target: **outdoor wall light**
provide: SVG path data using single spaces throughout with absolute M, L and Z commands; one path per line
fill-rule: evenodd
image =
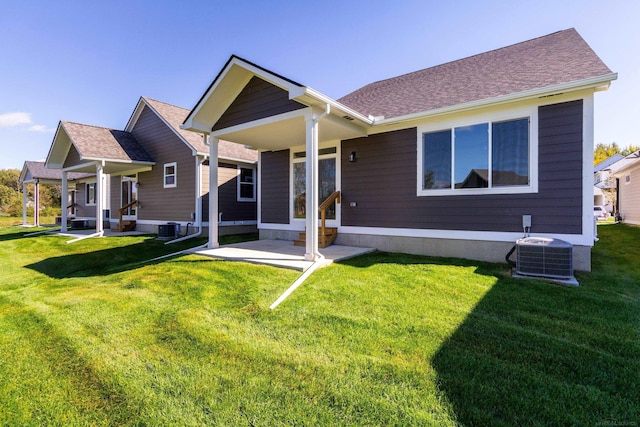
M 353 151 L 349 154 L 349 162 L 355 162 L 357 160 L 356 153 L 357 152 Z

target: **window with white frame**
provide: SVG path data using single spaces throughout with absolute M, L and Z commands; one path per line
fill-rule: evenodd
M 422 132 L 419 150 L 421 157 L 419 164 L 419 195 L 502 193 L 517 192 L 531 188 L 531 146 L 530 117 L 523 117 L 500 121 L 488 121 L 467 125 L 455 126 Z
M 237 190 L 238 199 L 236 200 L 243 202 L 252 202 L 256 201 L 256 172 L 255 168 L 246 167 L 238 166 L 238 192 Z
M 95 205 L 96 203 L 97 192 L 96 189 L 96 183 L 87 183 L 85 187 L 86 189 L 85 196 L 85 204 L 88 205 Z
M 164 175 L 163 188 L 173 188 L 177 186 L 177 162 L 168 163 L 164 164 Z

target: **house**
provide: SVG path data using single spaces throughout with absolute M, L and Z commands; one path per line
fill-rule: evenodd
M 186 118 L 182 128 L 209 135 L 210 158 L 218 157 L 221 139 L 249 146 L 260 151 L 258 182 L 258 227 L 261 239 L 302 239 L 307 260 L 319 260 L 323 237 L 330 233 L 337 244 L 372 247 L 387 251 L 501 261 L 517 239 L 522 237 L 524 216 L 531 215 L 531 233 L 535 236 L 548 236 L 572 242 L 575 269 L 590 270 L 590 249 L 594 242 L 593 207 L 593 105 L 595 92 L 606 90 L 618 76 L 607 67 L 573 28 L 521 43 L 370 84 L 335 100 L 313 89 L 234 55 L 230 58 Z M 209 228 L 209 248 L 218 246 L 218 231 L 215 225 Z M 219 200 L 213 190 L 210 196 L 210 216 L 215 217 Z M 218 170 L 211 166 L 211 181 L 216 182 Z
M 19 178 L 23 191 L 23 225 L 27 225 L 27 184 L 34 184 L 34 198 L 33 202 L 34 212 L 34 225 L 39 227 L 40 223 L 39 212 L 41 208 L 40 203 L 39 191 L 40 185 L 60 185 L 62 182 L 62 175 L 61 171 L 46 168 L 44 162 L 32 161 L 25 161 Z M 76 203 L 76 186 L 84 186 L 87 181 L 93 179 L 94 175 L 87 173 L 72 173 L 67 173 L 68 186 L 68 197 L 64 206 L 66 206 L 69 218 L 82 218 L 85 213 L 84 206 Z
M 636 151 L 623 159 L 615 163 L 612 168 L 612 173 L 618 183 L 618 205 L 620 214 L 623 222 L 636 225 L 640 225 L 640 151 Z
M 617 186 L 616 181 L 611 172 L 617 162 L 625 158 L 622 154 L 617 153 L 594 165 L 594 206 L 604 206 L 609 213 L 618 212 L 617 201 Z
M 199 231 L 208 224 L 203 221 L 202 200 L 208 197 L 208 181 L 201 178 L 208 177 L 209 153 L 201 135 L 180 129 L 179 125 L 188 114 L 188 110 L 141 96 L 124 131 L 63 121 L 59 124 L 46 161 L 46 167 L 61 170 L 63 187 L 68 186 L 68 174 L 72 172 L 92 173 L 95 177 L 76 187 L 78 205 L 83 210 L 90 209 L 92 213 L 90 220 L 94 221 L 97 235 L 106 227 L 119 231 L 134 230 L 156 233 L 159 225 L 174 222 L 184 227 L 184 233 Z M 218 160 L 222 178 L 220 192 L 223 196 L 222 219 L 221 228 L 229 233 L 249 232 L 256 227 L 256 199 L 255 194 L 257 153 L 236 144 L 223 142 Z M 101 217 L 103 221 L 95 221 L 96 217 Z M 209 216 L 206 208 L 203 215 Z

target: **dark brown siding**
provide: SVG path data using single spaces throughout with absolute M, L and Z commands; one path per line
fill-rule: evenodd
M 522 214 L 532 214 L 532 231 L 538 233 L 581 234 L 582 211 L 582 100 L 539 107 L 539 190 L 537 194 L 446 196 L 416 197 L 416 183 L 417 129 L 413 128 L 355 139 L 342 142 L 342 225 L 399 228 L 522 232 Z M 347 157 L 351 151 L 357 151 L 357 161 L 351 164 Z M 357 202 L 357 207 L 348 207 L 351 201 Z
M 212 130 L 217 130 L 284 113 L 303 108 L 306 106 L 295 101 L 290 100 L 286 91 L 259 78 L 254 76 L 236 98 L 215 124 Z
M 66 168 L 68 167 L 77 165 L 82 163 L 80 156 L 78 152 L 75 147 L 76 146 L 71 145 L 64 162 L 63 167 Z
M 222 221 L 255 221 L 257 218 L 257 202 L 241 202 L 237 201 L 237 170 L 238 166 L 234 164 L 229 164 L 219 163 L 219 212 L 223 212 Z M 202 203 L 203 209 L 203 221 L 209 221 L 209 166 L 204 164 L 203 169 L 202 183 L 203 189 L 203 199 Z
M 289 150 L 283 150 L 274 152 L 265 152 L 261 153 L 260 161 L 261 167 L 261 196 L 261 222 L 266 223 L 289 224 L 290 213 L 289 212 L 290 199 L 289 194 L 290 189 L 289 184 L 289 171 L 290 163 Z
M 191 151 L 166 124 L 159 119 L 149 108 L 145 107 L 140 116 L 132 132 L 136 139 L 156 162 L 151 171 L 139 173 L 138 178 L 139 183 L 138 196 L 140 207 L 138 214 L 138 220 L 183 221 L 192 221 L 191 213 L 195 211 L 195 159 Z M 177 162 L 177 186 L 173 188 L 163 188 L 164 172 L 164 164 Z

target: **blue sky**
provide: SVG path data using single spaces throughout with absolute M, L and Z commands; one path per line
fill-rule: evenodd
M 619 78 L 607 92 L 596 94 L 596 142 L 616 142 L 622 146 L 640 144 L 636 129 L 640 91 L 640 1 L 537 1 L 533 9 L 530 2 L 508 1 L 357 1 L 199 1 L 138 0 L 80 1 L 2 0 L 0 7 L 0 168 L 21 168 L 24 160 L 45 159 L 59 119 L 123 129 L 141 95 L 188 108 L 193 106 L 232 53 L 336 98 L 368 83 L 425 68 L 572 27 L 576 29 Z

